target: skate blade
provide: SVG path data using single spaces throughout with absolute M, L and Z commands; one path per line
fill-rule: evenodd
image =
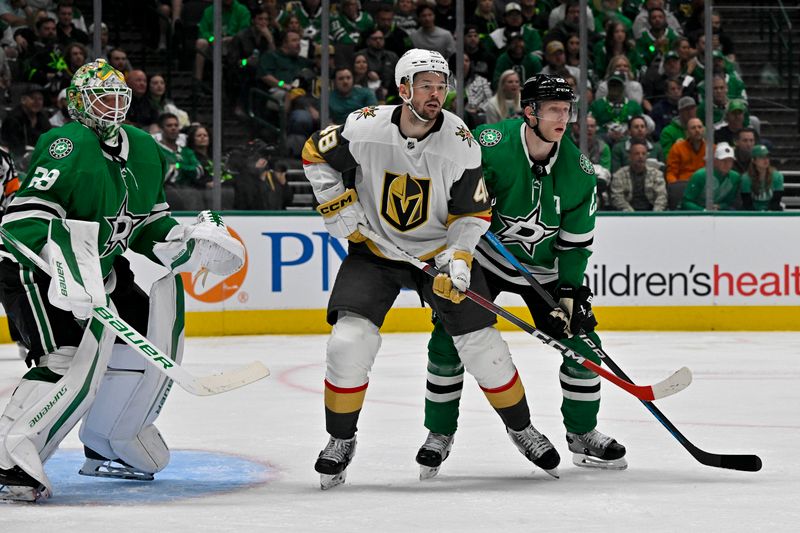
M 583 454 L 574 453 L 573 456 L 573 464 L 580 467 L 587 468 L 591 468 L 611 470 L 624 470 L 627 468 L 628 464 L 624 457 L 614 460 L 605 460 Z
M 50 497 L 50 491 L 42 484 L 37 487 L 23 486 L 0 486 L 0 501 L 17 502 L 22 502 L 35 503 L 44 501 Z
M 121 466 L 114 466 L 105 462 L 98 464 L 91 460 L 88 460 L 79 471 L 79 474 L 84 476 L 106 478 L 129 480 L 150 481 L 154 480 L 154 475 L 150 473 L 140 472 Z M 94 464 L 87 464 L 91 461 Z
M 440 467 L 432 467 L 420 465 L 420 472 L 419 477 L 421 482 L 422 481 L 433 478 L 439 473 Z
M 552 469 L 546 470 L 548 469 L 542 469 L 543 471 L 552 477 L 556 479 L 560 479 L 560 473 L 557 467 Z
M 320 474 L 320 482 L 321 490 L 327 490 L 335 487 L 340 485 L 344 483 L 346 478 L 346 469 L 340 473 L 332 475 L 326 474 Z

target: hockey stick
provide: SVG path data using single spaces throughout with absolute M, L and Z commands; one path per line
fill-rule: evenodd
M 510 321 L 524 331 L 532 335 L 544 343 L 558 350 L 564 356 L 572 359 L 579 364 L 601 376 L 640 399 L 650 400 L 663 398 L 681 391 L 691 383 L 691 373 L 688 368 L 684 367 L 665 380 L 650 386 L 638 386 L 622 379 L 593 362 L 578 354 L 557 340 L 547 335 L 493 302 L 469 289 L 464 292 L 467 297 L 483 308 Z M 413 265 L 432 277 L 436 277 L 440 272 L 437 268 L 409 254 L 374 232 L 370 229 L 359 225 L 359 231 L 365 236 L 377 244 L 391 251 L 397 258 Z
M 269 375 L 269 369 L 260 362 L 256 361 L 229 371 L 203 377 L 196 377 L 172 360 L 107 306 L 98 306 L 93 309 L 93 317 L 100 321 L 105 327 L 109 328 L 122 340 L 132 348 L 149 363 L 188 392 L 200 396 L 206 396 L 226 392 L 252 383 Z M 13 236 L 4 227 L 0 226 L 0 234 L 9 244 L 46 274 L 50 276 L 50 266 L 40 257 Z
M 685 437 L 657 407 L 649 401 L 641 400 L 642 403 L 653 415 L 698 462 L 707 466 L 753 472 L 761 470 L 762 462 L 758 455 L 718 454 L 707 452 L 698 448 Z M 526 280 L 551 309 L 559 306 L 554 299 L 533 276 L 529 270 L 514 256 L 508 250 L 493 233 L 489 231 L 484 235 L 490 243 Z M 581 332 L 579 336 L 609 367 L 617 375 L 625 380 L 632 381 L 601 347 L 597 346 L 585 333 Z

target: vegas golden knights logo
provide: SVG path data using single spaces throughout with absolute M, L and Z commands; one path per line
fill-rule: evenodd
M 386 171 L 384 175 L 384 180 L 381 201 L 381 215 L 392 227 L 401 232 L 409 231 L 423 225 L 428 219 L 430 192 L 430 178 L 413 177 L 406 174 L 401 175 Z

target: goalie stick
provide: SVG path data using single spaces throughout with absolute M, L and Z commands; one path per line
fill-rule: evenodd
M 653 415 L 698 462 L 707 466 L 752 472 L 759 471 L 762 466 L 762 461 L 757 455 L 743 454 L 719 454 L 707 452 L 697 447 L 677 429 L 667 417 L 651 401 L 641 400 L 641 402 Z M 558 305 L 553 298 L 541 285 L 530 272 L 500 241 L 492 232 L 488 231 L 484 236 L 494 248 L 521 274 L 540 297 L 552 308 L 556 308 Z M 581 332 L 579 336 L 609 367 L 618 376 L 630 382 L 631 380 L 627 375 L 611 358 L 601 347 L 597 346 L 585 333 Z
M 622 379 L 593 362 L 578 354 L 557 340 L 547 335 L 498 305 L 468 288 L 464 293 L 468 298 L 485 309 L 508 320 L 524 331 L 532 335 L 544 343 L 556 349 L 564 356 L 572 359 L 579 364 L 605 378 L 624 390 L 640 399 L 649 400 L 664 398 L 680 391 L 687 387 L 691 382 L 691 372 L 685 366 L 666 379 L 653 385 L 639 386 Z M 363 225 L 359 225 L 359 230 L 363 235 L 384 248 L 392 251 L 397 259 L 410 263 L 432 277 L 436 277 L 441 272 L 435 267 L 409 254 Z
M 172 360 L 107 306 L 98 306 L 93 309 L 93 317 L 109 328 L 122 340 L 131 347 L 149 363 L 176 383 L 182 388 L 195 395 L 202 396 L 214 395 L 232 390 L 249 384 L 268 376 L 270 373 L 267 367 L 258 361 L 227 371 L 203 377 L 196 377 Z M 9 244 L 46 274 L 50 276 L 49 265 L 41 258 L 0 225 L 0 235 Z

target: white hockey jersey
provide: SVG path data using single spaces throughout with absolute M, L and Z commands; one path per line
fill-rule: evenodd
M 443 111 L 423 139 L 406 138 L 399 129 L 401 106 L 370 106 L 351 113 L 344 125 L 334 125 L 313 135 L 303 149 L 304 169 L 319 202 L 325 204 L 354 187 L 372 229 L 409 253 L 424 260 L 430 258 L 448 246 L 447 228 L 458 218 L 471 217 L 470 222 L 480 224 L 485 232 L 491 218 L 491 203 L 482 177 L 480 148 L 463 121 L 451 112 Z M 370 249 L 379 256 L 392 257 L 373 243 L 367 242 Z

